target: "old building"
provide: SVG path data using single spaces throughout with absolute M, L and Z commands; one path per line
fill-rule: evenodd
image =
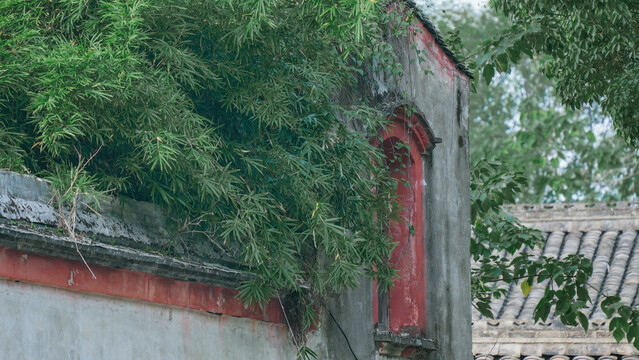
M 235 286 L 252 275 L 238 267 L 236 262 L 218 254 L 208 254 L 197 260 L 185 260 L 154 252 L 171 234 L 166 228 L 166 216 L 150 204 L 123 199 L 111 199 L 100 208 L 100 215 L 80 209 L 76 223 L 77 243 L 60 230 L 47 182 L 33 177 L 0 171 L 0 342 L 0 358 L 35 359 L 295 359 L 296 353 L 279 300 L 275 299 L 262 309 L 245 308 L 235 297 Z M 393 43 L 405 69 L 402 79 L 378 78 L 370 97 L 391 114 L 392 125 L 382 136 L 381 147 L 388 149 L 401 142 L 411 146 L 392 166 L 410 165 L 411 171 L 398 177 L 412 186 L 398 189 L 406 208 L 403 215 L 414 228 L 398 225 L 390 229 L 399 244 L 391 260 L 397 264 L 401 277 L 390 294 L 376 294 L 372 283 L 364 281 L 357 290 L 345 291 L 331 299 L 320 326 L 310 340 L 320 359 L 393 359 L 397 358 L 472 359 L 468 240 L 470 233 L 468 134 L 468 97 L 470 73 L 453 56 L 426 18 L 418 16 L 409 39 L 398 39 Z M 416 49 L 428 56 L 420 61 Z
M 587 310 L 591 328 L 586 332 L 581 328 L 562 325 L 558 318 L 552 311 L 547 321 L 535 324 L 533 320 L 533 311 L 544 290 L 543 286 L 535 285 L 526 298 L 518 286 L 511 286 L 505 299 L 495 301 L 492 309 L 496 319 L 483 318 L 476 310 L 473 314 L 473 350 L 477 359 L 519 359 L 534 360 L 541 359 L 564 360 L 630 360 L 639 359 L 639 351 L 623 340 L 618 344 L 608 329 L 609 321 L 601 309 L 602 294 L 619 295 L 624 303 L 635 307 L 639 301 L 639 237 L 639 206 L 635 203 L 623 203 L 607 204 L 586 204 L 524 205 L 509 208 L 511 212 L 522 220 L 525 225 L 539 229 L 546 235 L 546 242 L 542 252 L 544 256 L 562 258 L 571 254 L 581 254 L 591 260 L 593 265 L 593 274 L 589 280 L 590 286 L 589 295 L 593 302 Z

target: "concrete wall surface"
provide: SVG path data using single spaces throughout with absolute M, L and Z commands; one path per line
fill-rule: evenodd
M 159 360 L 194 359 L 210 360 L 243 359 L 295 359 L 295 350 L 289 341 L 286 327 L 282 324 L 269 323 L 250 319 L 218 315 L 183 308 L 72 291 L 22 282 L 0 279 L 0 359 L 63 359 L 104 360 L 149 359 Z
M 427 357 L 432 360 L 472 360 L 470 277 L 470 183 L 468 130 L 469 79 L 458 71 L 452 63 L 433 42 L 432 35 L 424 31 L 417 41 L 417 48 L 427 55 L 426 61 L 420 61 L 408 41 L 399 41 L 397 45 L 405 71 L 404 76 L 399 83 L 399 91 L 411 101 L 427 122 L 435 137 L 441 138 L 442 142 L 436 145 L 429 156 L 425 156 L 425 185 L 426 273 L 428 328 L 427 336 L 437 341 L 437 349 Z

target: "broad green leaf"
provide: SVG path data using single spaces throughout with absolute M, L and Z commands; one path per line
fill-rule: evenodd
M 494 68 L 492 65 L 487 65 L 484 69 L 482 75 L 483 78 L 486 84 L 489 85 L 495 73 Z
M 587 332 L 589 328 L 589 322 L 588 317 L 583 313 L 578 311 L 577 316 L 580 324 L 583 328 L 585 332 L 586 331 Z
M 557 303 L 555 312 L 559 315 L 566 313 L 570 308 L 570 305 L 566 299 L 559 299 L 559 301 Z

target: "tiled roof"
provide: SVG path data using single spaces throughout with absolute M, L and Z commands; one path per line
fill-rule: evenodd
M 608 359 L 639 360 L 639 351 L 623 340 L 619 345 L 608 331 L 608 321 L 600 308 L 601 293 L 620 296 L 625 303 L 636 307 L 639 302 L 639 203 L 616 203 L 612 204 L 567 204 L 545 205 L 521 205 L 508 208 L 511 213 L 519 218 L 525 225 L 539 229 L 547 236 L 544 248 L 536 254 L 561 258 L 571 254 L 582 254 L 593 261 L 593 274 L 588 282 L 595 288 L 588 289 L 593 303 L 587 311 L 590 321 L 590 329 L 587 334 L 582 329 L 562 325 L 552 312 L 544 323 L 533 324 L 533 310 L 544 291 L 544 284 L 534 286 L 526 298 L 518 286 L 510 286 L 506 298 L 494 300 L 492 309 L 495 316 L 495 320 L 482 317 L 475 309 L 473 313 L 473 349 L 477 359 L 483 358 L 479 355 L 490 354 L 485 360 L 525 359 L 530 360 L 535 359 L 604 360 Z

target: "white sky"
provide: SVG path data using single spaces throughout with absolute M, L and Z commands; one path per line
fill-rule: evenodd
M 488 0 L 415 0 L 415 2 L 419 5 L 424 5 L 427 3 L 432 3 L 437 5 L 440 4 L 444 4 L 453 2 L 454 3 L 467 3 L 473 5 L 474 8 L 478 10 L 488 6 Z

